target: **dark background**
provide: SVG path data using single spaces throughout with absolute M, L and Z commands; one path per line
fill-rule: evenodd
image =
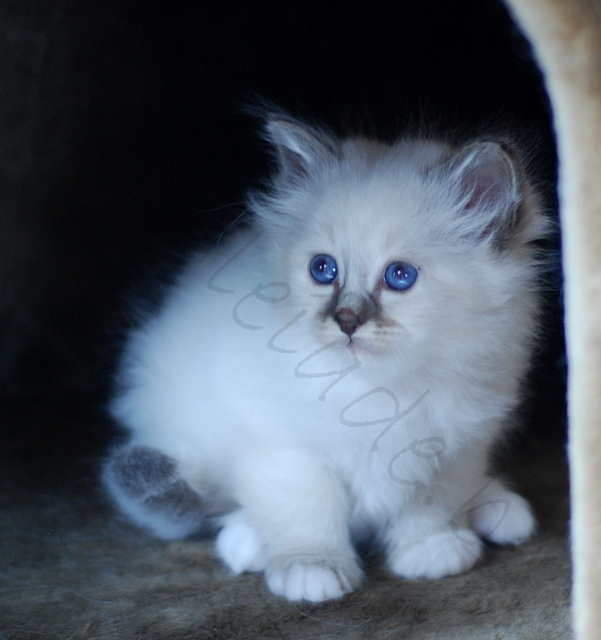
M 0 1 L 0 413 L 10 433 L 19 433 L 16 455 L 25 456 L 50 446 L 33 425 L 27 408 L 41 405 L 60 416 L 65 398 L 77 398 L 68 419 L 57 420 L 51 430 L 56 455 L 61 456 L 68 440 L 71 449 L 93 450 L 109 438 L 106 427 L 85 427 L 77 408 L 86 405 L 101 415 L 123 323 L 121 314 L 130 291 L 139 289 L 150 274 L 163 271 L 196 242 L 211 237 L 239 214 L 244 192 L 264 178 L 271 164 L 256 123 L 243 109 L 259 95 L 297 114 L 317 119 L 339 132 L 359 129 L 389 139 L 410 125 L 426 121 L 441 130 L 480 131 L 501 126 L 519 132 L 535 151 L 537 176 L 554 210 L 555 155 L 547 99 L 529 48 L 499 1 L 487 0 L 354 1 L 288 0 L 282 2 L 54 0 Z M 558 261 L 546 281 L 549 305 L 526 412 L 529 433 L 545 437 L 563 436 L 563 396 L 562 339 Z

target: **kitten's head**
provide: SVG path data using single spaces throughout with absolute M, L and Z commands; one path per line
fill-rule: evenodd
M 405 360 L 422 360 L 429 351 L 431 363 L 448 353 L 469 352 L 471 342 L 506 338 L 520 343 L 531 332 L 536 301 L 534 286 L 536 258 L 532 243 L 546 234 L 547 224 L 534 193 L 525 178 L 516 152 L 498 141 L 477 141 L 457 148 L 439 141 L 403 140 L 390 145 L 359 138 L 340 139 L 319 128 L 305 124 L 280 112 L 267 117 L 266 133 L 277 154 L 278 170 L 268 193 L 251 196 L 251 205 L 271 239 L 273 279 L 288 282 L 291 288 L 290 305 L 308 312 L 318 344 L 337 342 L 362 354 L 364 360 L 393 356 Z

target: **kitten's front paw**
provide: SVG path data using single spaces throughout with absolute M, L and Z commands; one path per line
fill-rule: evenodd
M 266 557 L 263 543 L 257 531 L 247 523 L 243 510 L 239 510 L 223 518 L 224 525 L 217 537 L 215 543 L 216 553 L 235 575 L 248 571 L 263 571 L 266 567 Z
M 464 572 L 471 568 L 480 557 L 482 553 L 482 543 L 475 533 L 468 529 L 459 529 L 455 531 L 435 534 L 416 541 L 400 543 L 390 551 L 388 558 L 388 566 L 394 574 L 410 579 L 425 578 L 439 578 Z
M 313 602 L 320 602 L 333 599 L 337 599 L 350 592 L 361 583 L 362 573 L 353 558 L 349 559 L 341 566 L 329 559 L 317 558 L 293 558 L 279 559 L 273 562 L 266 572 L 267 584 L 272 593 L 293 601 L 305 600 Z
M 494 543 L 517 545 L 528 539 L 536 529 L 536 522 L 529 503 L 521 496 L 500 486 L 496 491 L 486 496 L 486 501 L 476 505 L 470 511 L 470 524 L 480 535 Z

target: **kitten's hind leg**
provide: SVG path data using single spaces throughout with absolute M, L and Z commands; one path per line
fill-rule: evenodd
M 178 473 L 176 461 L 157 450 L 149 447 L 125 445 L 114 450 L 105 463 L 102 477 L 105 487 L 121 509 L 134 521 L 161 539 L 180 539 L 201 531 L 206 527 L 206 510 L 201 499 L 189 486 Z
M 388 565 L 395 574 L 410 578 L 436 578 L 467 571 L 481 556 L 483 547 L 479 536 L 498 544 L 519 544 L 531 536 L 537 525 L 528 501 L 506 488 L 499 480 L 490 478 L 480 473 L 481 466 L 474 464 L 449 470 L 446 475 L 439 478 L 438 486 L 425 487 L 416 493 L 416 500 L 412 508 L 407 508 L 403 517 L 393 524 L 387 532 Z
M 243 509 L 239 509 L 221 518 L 223 526 L 218 535 L 215 542 L 217 554 L 221 559 L 236 575 L 247 571 L 252 572 L 266 570 L 266 550 L 262 539 L 257 530 L 248 523 Z
M 448 512 L 439 505 L 427 501 L 425 505 L 417 505 L 412 509 L 406 509 L 404 515 L 391 525 L 385 535 L 388 568 L 395 574 L 409 579 L 424 578 L 434 579 L 461 573 L 471 568 L 482 555 L 483 546 L 479 538 L 468 526 L 467 518 L 464 514 L 451 524 L 448 520 Z
M 466 506 L 465 510 L 469 517 L 471 527 L 487 540 L 502 545 L 518 545 L 530 538 L 536 528 L 536 521 L 529 503 L 520 495 L 506 488 L 499 479 L 489 479 L 487 484 L 472 499 Z

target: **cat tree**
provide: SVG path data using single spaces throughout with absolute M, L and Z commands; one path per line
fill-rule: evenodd
M 573 586 L 573 624 L 578 640 L 601 639 L 601 325 L 598 311 L 601 307 L 601 0 L 508 0 L 508 4 L 531 41 L 544 76 L 553 111 L 559 158 L 560 217 L 563 237 L 567 341 L 569 369 L 569 455 L 571 471 Z

